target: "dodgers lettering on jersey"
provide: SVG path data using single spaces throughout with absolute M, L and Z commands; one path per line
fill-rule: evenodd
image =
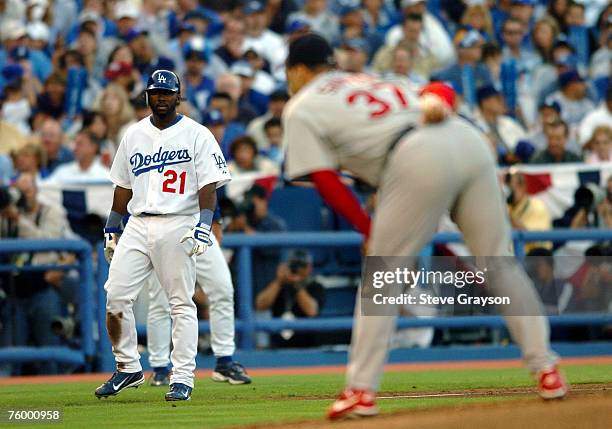
M 292 97 L 283 112 L 284 146 L 286 150 L 286 173 L 289 178 L 296 178 L 317 171 L 329 169 L 345 169 L 372 185 L 378 184 L 390 145 L 409 127 L 415 125 L 420 115 L 415 88 L 403 81 L 389 81 L 366 74 L 355 74 L 334 71 L 320 75 Z
M 163 130 L 156 128 L 147 117 L 129 128 L 121 142 L 111 169 L 111 180 L 118 186 L 132 190 L 133 195 L 127 210 L 135 216 L 143 213 L 160 214 L 194 215 L 200 211 L 198 193 L 201 188 L 215 182 L 218 189 L 231 179 L 226 163 L 219 145 L 208 129 L 187 117 L 183 117 L 175 124 Z

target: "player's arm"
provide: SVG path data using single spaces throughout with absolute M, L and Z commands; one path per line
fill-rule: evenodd
M 361 206 L 359 202 L 351 191 L 340 180 L 338 173 L 333 170 L 319 170 L 308 175 L 313 182 L 324 201 L 337 213 L 346 219 L 353 227 L 367 238 L 369 236 L 371 220 L 369 216 Z

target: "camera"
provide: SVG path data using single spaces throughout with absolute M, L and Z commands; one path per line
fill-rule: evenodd
M 66 340 L 69 340 L 73 338 L 76 330 L 77 330 L 77 324 L 73 317 L 56 317 L 51 323 L 51 328 L 53 333 L 58 336 Z

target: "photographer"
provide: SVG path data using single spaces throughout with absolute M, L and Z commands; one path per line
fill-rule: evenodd
M 593 191 L 589 188 L 590 184 L 580 186 L 575 192 L 574 197 L 574 203 L 564 214 L 562 218 L 558 219 L 553 222 L 554 227 L 559 228 L 569 228 L 573 229 L 590 228 L 596 228 L 599 224 L 599 216 Z
M 282 263 L 278 266 L 276 278 L 262 291 L 256 296 L 256 310 L 261 311 L 270 309 L 273 317 L 280 317 L 288 320 L 306 317 L 312 318 L 317 316 L 324 302 L 324 288 L 311 277 L 313 268 L 311 254 L 304 250 L 294 250 L 289 254 L 287 263 Z M 312 334 L 297 334 L 290 330 L 284 330 L 280 334 L 272 336 L 272 345 L 278 347 L 307 347 L 317 345 Z
M 285 221 L 269 211 L 267 193 L 264 187 L 254 184 L 250 190 L 245 193 L 242 203 L 237 205 L 233 208 L 232 219 L 229 223 L 227 228 L 227 232 L 245 233 L 248 234 L 286 231 Z M 258 248 L 253 250 L 253 282 L 255 294 L 262 290 L 274 278 L 277 267 L 280 261 L 280 249 L 271 247 Z
M 62 315 L 60 289 L 64 281 L 64 272 L 52 270 L 44 272 L 21 272 L 2 284 L 5 294 L 10 298 L 13 317 L 3 323 L 5 330 L 3 334 L 5 341 L 12 336 L 11 344 L 19 346 L 23 345 L 46 346 L 59 345 L 60 341 L 51 328 L 52 322 Z M 2 226 L 3 237 L 27 239 L 59 239 L 65 237 L 69 227 L 65 216 L 61 209 L 39 203 L 37 197 L 38 192 L 35 177 L 31 174 L 25 173 L 19 177 L 12 190 L 3 192 L 4 198 L 0 198 L 0 222 Z M 54 264 L 63 261 L 57 252 L 38 252 L 15 254 L 8 262 L 18 266 L 29 265 Z M 57 366 L 53 362 L 37 365 L 32 371 L 40 373 L 57 373 Z

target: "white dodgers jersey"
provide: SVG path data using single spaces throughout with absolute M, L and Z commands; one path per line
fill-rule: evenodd
M 345 169 L 372 185 L 377 185 L 390 146 L 408 127 L 416 125 L 420 116 L 415 88 L 402 81 L 388 81 L 366 74 L 354 74 L 334 71 L 320 75 L 293 96 L 283 112 L 284 146 L 286 153 L 286 172 L 289 178 L 295 178 L 317 171 L 329 169 Z
M 129 213 L 137 216 L 143 213 L 155 214 L 194 215 L 200 211 L 198 193 L 201 188 L 214 182 L 218 188 L 229 182 L 231 177 L 219 145 L 208 129 L 187 117 L 183 116 L 175 123 L 162 131 L 153 125 L 149 116 L 129 127 L 120 144 L 111 169 L 111 179 L 116 186 L 132 190 L 133 194 L 128 206 Z

